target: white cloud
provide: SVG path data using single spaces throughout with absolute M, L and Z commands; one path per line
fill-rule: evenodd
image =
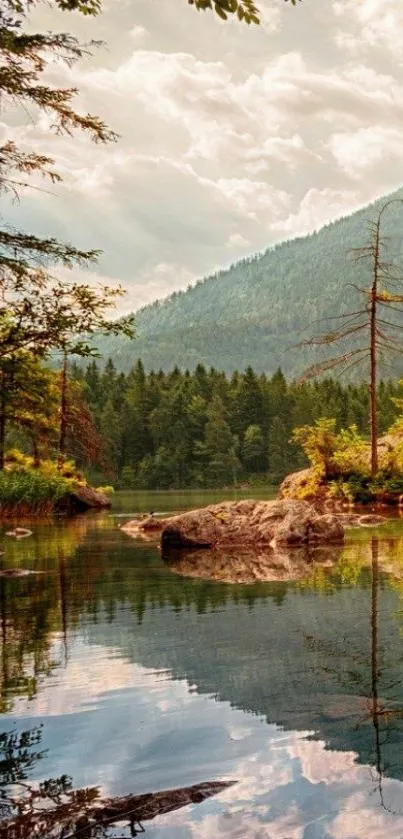
M 353 31 L 338 32 L 336 36 L 340 45 L 346 45 L 353 51 L 358 52 L 369 48 L 385 49 L 391 52 L 393 58 L 401 60 L 403 56 L 403 10 L 400 3 L 395 0 L 354 0 L 334 0 L 333 7 L 335 15 L 344 22 L 347 27 L 352 27 Z
M 359 180 L 367 170 L 371 169 L 380 163 L 384 165 L 386 161 L 396 159 L 400 161 L 403 144 L 403 127 L 401 130 L 392 127 L 375 125 L 370 127 L 362 128 L 355 132 L 337 133 L 331 136 L 328 146 L 338 164 L 351 178 Z
M 273 223 L 273 228 L 286 234 L 302 235 L 316 229 L 331 220 L 346 214 L 357 206 L 358 200 L 357 193 L 350 191 L 341 191 L 326 188 L 322 190 L 312 188 L 306 194 L 302 200 L 296 213 L 291 213 L 286 219 Z
M 251 243 L 240 233 L 232 233 L 229 237 L 226 243 L 226 248 L 244 248 L 250 246 Z
M 135 25 L 130 31 L 130 35 L 131 39 L 137 43 L 143 42 L 148 34 L 148 33 L 145 27 L 140 25 Z

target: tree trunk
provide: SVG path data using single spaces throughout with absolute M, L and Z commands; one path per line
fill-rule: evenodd
M 6 392 L 3 381 L 2 385 L 0 399 L 0 470 L 3 470 L 5 465 L 5 449 L 6 427 L 6 406 L 7 408 Z
M 86 837 L 95 836 L 96 829 L 109 828 L 118 822 L 125 821 L 130 825 L 132 837 L 145 832 L 141 822 L 153 820 L 157 816 L 178 810 L 193 803 L 199 803 L 222 792 L 236 781 L 213 781 L 182 788 L 115 798 L 96 799 L 97 790 L 93 788 L 81 790 L 81 797 L 73 791 L 67 793 L 67 801 L 56 801 L 48 799 L 54 805 L 46 808 L 34 807 L 35 799 L 29 807 L 29 792 L 27 805 L 21 812 L 0 821 L 0 839 L 33 839 L 50 835 L 58 839 L 66 835 L 78 837 Z
M 376 229 L 373 268 L 373 276 L 370 299 L 370 369 L 369 402 L 370 436 L 371 446 L 371 474 L 374 478 L 378 471 L 377 427 L 376 385 L 377 367 L 376 345 L 377 317 L 377 304 L 379 269 L 380 243 L 380 219 L 379 217 Z
M 65 352 L 63 356 L 63 364 L 61 373 L 60 396 L 60 418 L 59 433 L 58 456 L 58 470 L 61 471 L 65 457 L 67 426 L 67 409 L 68 405 L 67 392 L 68 383 L 67 366 L 67 353 Z
M 0 468 L 1 472 L 4 468 L 5 462 L 5 439 L 6 423 L 4 399 L 3 396 L 0 401 Z

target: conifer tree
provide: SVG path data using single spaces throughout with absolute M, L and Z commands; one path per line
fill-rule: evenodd
M 52 273 L 52 267 L 63 266 L 71 269 L 75 266 L 90 267 L 99 253 L 94 250 L 83 251 L 53 238 L 44 238 L 13 228 L 2 219 L 0 229 L 0 359 L 12 360 L 22 351 L 29 352 L 36 358 L 44 358 L 51 348 L 59 349 L 62 359 L 59 447 L 59 458 L 64 456 L 66 429 L 67 360 L 70 354 L 85 356 L 94 352 L 86 336 L 99 332 L 132 335 L 132 318 L 112 322 L 107 316 L 110 307 L 123 292 L 121 288 L 96 288 L 90 284 L 62 280 Z M 95 115 L 78 113 L 73 106 L 76 89 L 53 87 L 46 79 L 45 72 L 53 61 L 63 61 L 69 66 L 87 54 L 89 49 L 68 33 L 32 32 L 28 24 L 28 14 L 37 0 L 4 0 L 0 13 L 0 92 L 3 110 L 30 105 L 53 119 L 53 131 L 68 135 L 78 131 L 84 132 L 96 142 L 106 143 L 116 140 L 116 135 Z M 31 179 L 41 175 L 55 183 L 62 179 L 54 167 L 54 161 L 47 154 L 22 151 L 12 140 L 6 140 L 0 148 L 0 191 L 18 198 L 21 188 L 31 184 Z M 65 11 L 76 10 L 84 14 L 96 14 L 100 7 L 98 0 L 54 0 L 53 5 Z

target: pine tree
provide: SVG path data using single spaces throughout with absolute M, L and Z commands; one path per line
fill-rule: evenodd
M 261 428 L 257 425 L 250 425 L 246 430 L 242 450 L 242 459 L 247 469 L 253 472 L 263 472 L 267 464 L 267 459 L 265 449 L 265 439 Z
M 123 288 L 96 288 L 91 285 L 58 279 L 51 272 L 52 266 L 60 265 L 71 269 L 76 265 L 88 267 L 96 260 L 98 252 L 81 250 L 52 238 L 42 238 L 13 228 L 4 222 L 0 231 L 0 360 L 21 358 L 21 351 L 35 359 L 44 359 L 51 349 L 57 349 L 61 355 L 59 457 L 60 465 L 65 454 L 68 377 L 68 359 L 70 355 L 89 356 L 94 350 L 87 338 L 96 332 L 133 335 L 132 317 L 116 321 L 109 320 L 107 314 L 110 308 L 123 293 Z M 107 143 L 117 138 L 98 117 L 80 114 L 73 109 L 74 89 L 57 88 L 48 83 L 45 73 L 53 62 L 64 62 L 69 66 L 85 56 L 88 50 L 73 37 L 65 33 L 35 33 L 30 30 L 27 14 L 37 0 L 4 0 L 0 15 L 0 91 L 3 108 L 33 104 L 41 113 L 52 115 L 54 131 L 61 134 L 71 134 L 75 131 L 83 131 L 96 142 Z M 6 141 L 0 148 L 0 191 L 18 197 L 20 188 L 30 184 L 30 177 L 41 175 L 55 183 L 62 179 L 54 168 L 54 162 L 48 155 L 21 151 L 13 141 Z M 54 5 L 63 10 L 77 10 L 86 14 L 95 14 L 100 8 L 99 0 L 54 0 Z
M 219 397 L 215 397 L 208 410 L 208 420 L 205 429 L 205 450 L 208 457 L 207 478 L 211 486 L 218 486 L 236 482 L 236 475 L 239 464 L 235 450 L 235 441 L 225 417 L 225 409 Z
M 281 481 L 289 471 L 291 471 L 290 467 L 292 462 L 291 457 L 292 452 L 291 445 L 289 441 L 289 433 L 281 417 L 275 416 L 270 427 L 268 449 L 268 467 L 270 478 L 274 483 Z

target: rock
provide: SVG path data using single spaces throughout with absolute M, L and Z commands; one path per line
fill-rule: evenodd
M 344 535 L 343 527 L 337 516 L 329 514 L 322 515 L 311 505 L 306 502 L 282 500 L 278 501 L 262 501 L 247 500 L 235 502 L 226 502 L 191 511 L 162 520 L 154 520 L 151 532 L 148 521 L 136 520 L 121 528 L 130 535 L 149 538 L 151 534 L 155 537 L 160 533 L 163 554 L 170 549 L 219 549 L 232 546 L 276 548 L 277 545 L 294 545 L 336 543 L 342 543 Z
M 141 517 L 128 522 L 119 526 L 121 530 L 134 538 L 140 538 L 149 541 L 156 541 L 159 537 L 162 528 L 163 520 L 149 516 L 146 518 Z
M 76 484 L 69 493 L 58 501 L 55 506 L 56 512 L 71 514 L 84 512 L 90 509 L 105 509 L 110 508 L 111 503 L 108 497 L 90 486 Z

